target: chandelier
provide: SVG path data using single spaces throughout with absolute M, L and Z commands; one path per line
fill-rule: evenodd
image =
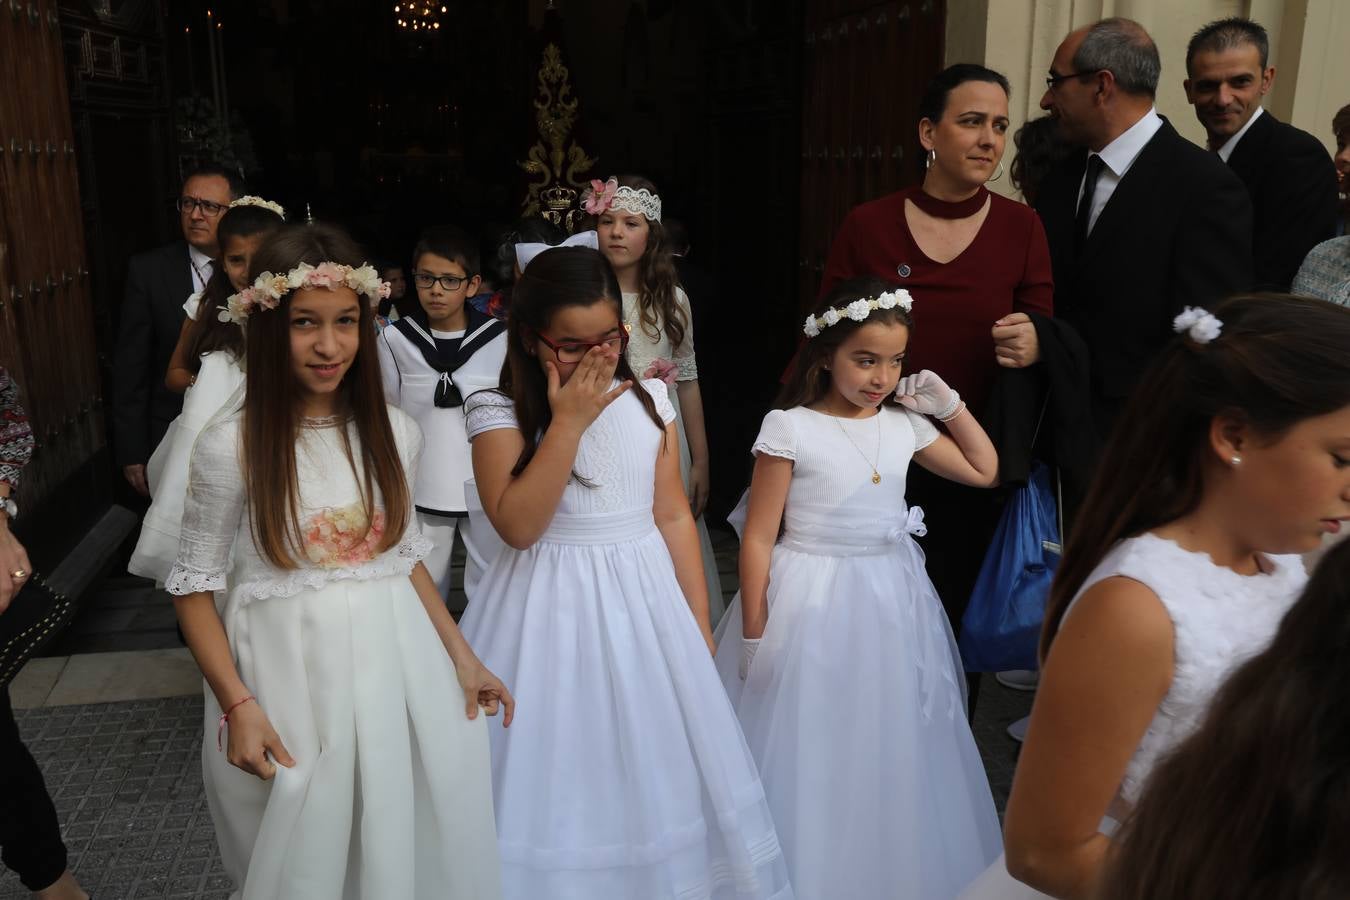
M 447 13 L 447 7 L 439 2 L 432 2 L 432 0 L 401 0 L 393 6 L 397 25 L 401 28 L 412 31 L 437 31 L 441 27 L 440 16 Z

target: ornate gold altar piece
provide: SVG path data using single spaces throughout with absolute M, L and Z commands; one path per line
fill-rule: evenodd
M 578 114 L 578 101 L 572 93 L 569 71 L 562 63 L 561 52 L 557 44 L 549 42 L 544 49 L 537 80 L 538 90 L 534 102 L 539 140 L 530 148 L 525 161 L 518 163 L 531 179 L 522 207 L 523 216 L 540 215 L 572 232 L 581 213 L 577 203 L 581 190 L 588 185 L 587 175 L 598 160 L 588 156 L 572 137 Z

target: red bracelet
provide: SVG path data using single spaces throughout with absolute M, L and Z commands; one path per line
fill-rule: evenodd
M 237 701 L 231 706 L 223 712 L 219 719 L 217 741 L 218 751 L 222 751 L 222 736 L 230 714 L 236 709 L 243 704 L 250 701 L 256 701 L 256 697 L 251 694 Z

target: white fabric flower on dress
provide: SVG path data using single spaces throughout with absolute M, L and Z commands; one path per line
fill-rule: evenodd
M 848 304 L 845 308 L 845 314 L 854 321 L 859 322 L 865 321 L 871 313 L 871 302 L 866 299 L 859 299 Z
M 1199 344 L 1207 344 L 1220 336 L 1222 329 L 1222 323 L 1219 319 L 1203 308 L 1195 307 L 1187 307 L 1174 319 L 1173 326 L 1175 332 L 1187 334 L 1193 341 Z

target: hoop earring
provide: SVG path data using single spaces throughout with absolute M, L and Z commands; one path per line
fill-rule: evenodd
M 925 170 L 930 168 L 936 163 L 936 158 L 935 149 L 929 149 L 926 159 Z
M 1004 169 L 1001 159 L 997 165 L 996 174 L 986 182 L 986 184 L 998 181 L 1004 174 Z

